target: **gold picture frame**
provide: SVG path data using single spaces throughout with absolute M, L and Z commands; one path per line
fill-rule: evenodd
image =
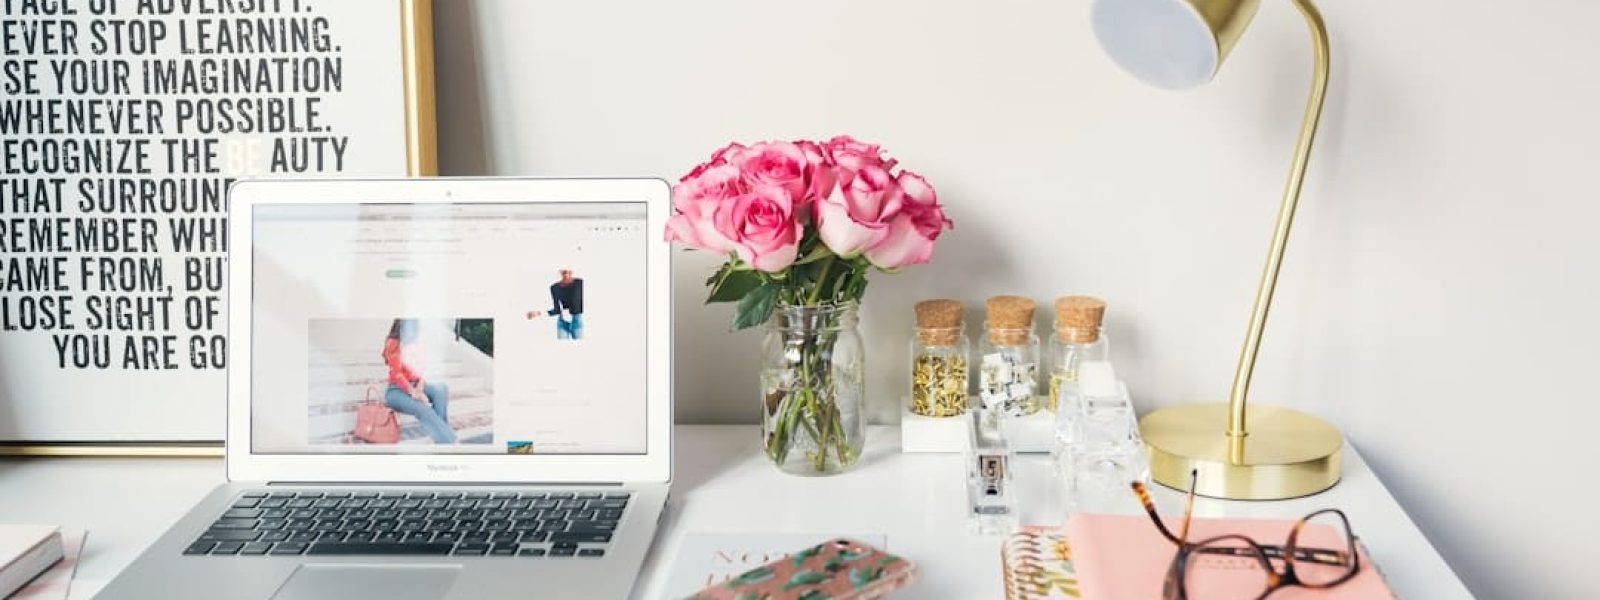
M 434 46 L 432 20 L 432 0 L 399 0 L 405 115 L 406 173 L 414 177 L 437 176 L 436 101 L 434 83 Z M 224 456 L 224 447 L 222 441 L 181 442 L 38 441 L 0 441 L 0 457 L 39 457 L 212 458 Z

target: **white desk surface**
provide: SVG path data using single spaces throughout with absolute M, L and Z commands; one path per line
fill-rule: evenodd
M 885 534 L 890 551 L 910 558 L 922 568 L 922 580 L 894 598 L 970 600 L 1000 597 L 999 538 L 971 537 L 965 532 L 963 462 L 957 454 L 900 454 L 897 428 L 873 427 L 863 465 L 844 475 L 808 479 L 779 473 L 759 452 L 756 426 L 680 425 L 675 429 L 677 454 L 673 500 L 635 596 L 659 599 L 668 580 L 675 550 L 688 532 L 817 533 L 850 532 Z M 0 459 L 0 522 L 56 524 L 87 529 L 89 534 L 73 590 L 73 599 L 87 599 L 224 478 L 218 459 Z M 1473 598 L 1353 448 L 1346 446 L 1343 481 L 1332 490 L 1310 498 L 1277 502 L 1197 501 L 1197 515 L 1296 518 L 1320 507 L 1341 507 L 1400 597 L 1408 600 Z M 1047 457 L 1024 458 L 1016 473 L 1030 483 L 1021 486 L 1025 521 L 1054 522 L 1053 486 L 1043 483 Z M 1173 491 L 1157 492 L 1162 511 L 1178 511 L 1181 497 Z

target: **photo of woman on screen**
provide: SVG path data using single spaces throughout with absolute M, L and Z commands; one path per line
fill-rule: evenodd
M 414 319 L 395 319 L 384 342 L 382 356 L 388 368 L 388 387 L 384 397 L 388 407 L 398 412 L 415 417 L 436 444 L 455 444 L 457 439 L 449 424 L 448 414 L 449 390 L 446 384 L 427 382 L 418 367 L 424 363 L 424 345 L 420 339 L 418 322 Z

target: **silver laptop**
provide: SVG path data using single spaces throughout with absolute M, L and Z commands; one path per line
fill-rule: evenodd
M 669 254 L 661 235 L 668 210 L 668 186 L 657 180 L 432 179 L 388 181 L 284 181 L 239 183 L 232 188 L 229 331 L 233 367 L 229 374 L 225 485 L 217 488 L 105 588 L 99 598 L 220 598 L 433 600 L 502 598 L 621 599 L 630 595 L 667 499 L 672 467 Z

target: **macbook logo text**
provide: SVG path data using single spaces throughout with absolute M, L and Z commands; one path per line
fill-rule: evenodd
M 443 472 L 458 472 L 466 470 L 467 466 L 460 464 L 427 464 L 426 467 L 428 471 Z

